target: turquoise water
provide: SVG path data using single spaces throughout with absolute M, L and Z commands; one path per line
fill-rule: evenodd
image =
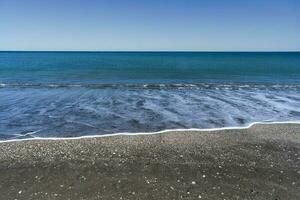
M 244 126 L 255 121 L 277 121 L 300 120 L 300 52 L 272 53 L 251 53 L 171 52 L 21 52 L 0 52 L 0 140 L 31 137 L 64 137 L 125 132 L 146 132 L 180 128 L 211 128 L 231 126 Z
M 300 83 L 300 53 L 178 53 L 87 53 L 82 53 L 63 52 L 59 53 L 51 52 L 42 53 L 30 52 L 2 52 L 0 55 L 0 80 L 4 83 L 33 83 L 41 84 L 52 83 L 56 84 L 61 83 L 66 83 L 70 84 L 79 83 L 148 83 L 269 83 L 273 84 L 278 83 Z

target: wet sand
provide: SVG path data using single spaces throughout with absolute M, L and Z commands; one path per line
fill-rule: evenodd
M 280 199 L 287 200 L 300 199 L 300 124 L 273 124 L 271 125 L 255 125 L 249 129 L 235 130 L 225 130 L 206 132 L 197 131 L 191 132 L 170 132 L 153 135 L 99 137 L 74 140 L 38 140 L 0 143 L 0 199 L 94 199 L 165 199 Z

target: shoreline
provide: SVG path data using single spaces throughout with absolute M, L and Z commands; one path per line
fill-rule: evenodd
M 3 143 L 27 141 L 42 140 L 78 140 L 86 138 L 99 138 L 103 137 L 122 136 L 126 136 L 151 135 L 167 133 L 176 132 L 210 132 L 214 131 L 231 130 L 239 130 L 248 129 L 252 127 L 253 126 L 258 125 L 287 124 L 300 124 L 300 121 L 296 120 L 291 120 L 293 121 L 277 121 L 263 122 L 257 121 L 259 122 L 253 122 L 245 126 L 219 127 L 221 128 L 202 128 L 204 129 L 199 128 L 177 129 L 167 129 L 159 131 L 149 132 L 139 132 L 135 133 L 131 132 L 124 132 L 108 134 L 98 135 L 90 135 L 71 137 L 37 137 L 21 139 L 16 139 L 0 140 L 0 144 Z M 36 132 L 38 131 L 34 131 L 32 132 Z
M 60 140 L 32 140 L 0 143 L 0 199 L 133 199 L 264 199 L 300 199 L 300 123 L 278 123 L 276 124 L 254 124 L 250 128 L 209 131 L 186 131 L 178 132 L 174 131 L 161 134 L 133 135 L 120 135 L 113 137 L 101 137 Z

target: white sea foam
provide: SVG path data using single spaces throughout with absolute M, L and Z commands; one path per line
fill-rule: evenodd
M 249 125 L 241 127 L 229 127 L 213 128 L 201 129 L 197 128 L 181 129 L 168 129 L 160 131 L 154 132 L 143 132 L 135 133 L 125 132 L 109 134 L 99 135 L 90 135 L 74 137 L 39 137 L 20 139 L 16 139 L 6 140 L 0 141 L 0 143 L 6 143 L 15 142 L 26 141 L 41 140 L 45 141 L 46 140 L 77 140 L 87 138 L 99 138 L 103 137 L 124 136 L 129 136 L 148 135 L 152 135 L 165 133 L 176 132 L 196 132 L 194 131 L 207 132 L 217 131 L 228 130 L 239 130 L 248 129 L 255 125 L 261 125 L 282 124 L 300 124 L 300 121 L 283 121 L 279 122 L 254 122 L 249 124 Z
M 43 88 L 26 88 L 22 89 L 8 88 L 1 88 L 0 97 L 0 134 L 0 138 L 4 140 L 32 137 L 67 137 L 98 134 L 100 129 L 102 135 L 123 132 L 153 132 L 166 129 L 208 128 L 231 127 L 240 127 L 256 121 L 292 121 L 300 119 L 300 89 L 282 88 L 278 89 L 268 88 L 253 88 L 225 89 L 225 83 L 218 91 L 216 88 L 191 90 L 187 89 L 168 88 L 155 90 L 150 89 L 122 88 L 91 89 L 87 88 L 63 88 L 59 87 L 54 89 Z M 41 131 L 28 135 L 23 133 L 41 130 Z M 17 133 L 19 138 L 15 138 Z

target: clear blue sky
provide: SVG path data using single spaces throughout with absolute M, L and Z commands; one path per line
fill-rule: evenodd
M 11 0 L 0 0 L 0 50 L 168 50 L 233 51 L 253 51 L 300 50 L 300 0 L 294 0 L 12 0 Z

